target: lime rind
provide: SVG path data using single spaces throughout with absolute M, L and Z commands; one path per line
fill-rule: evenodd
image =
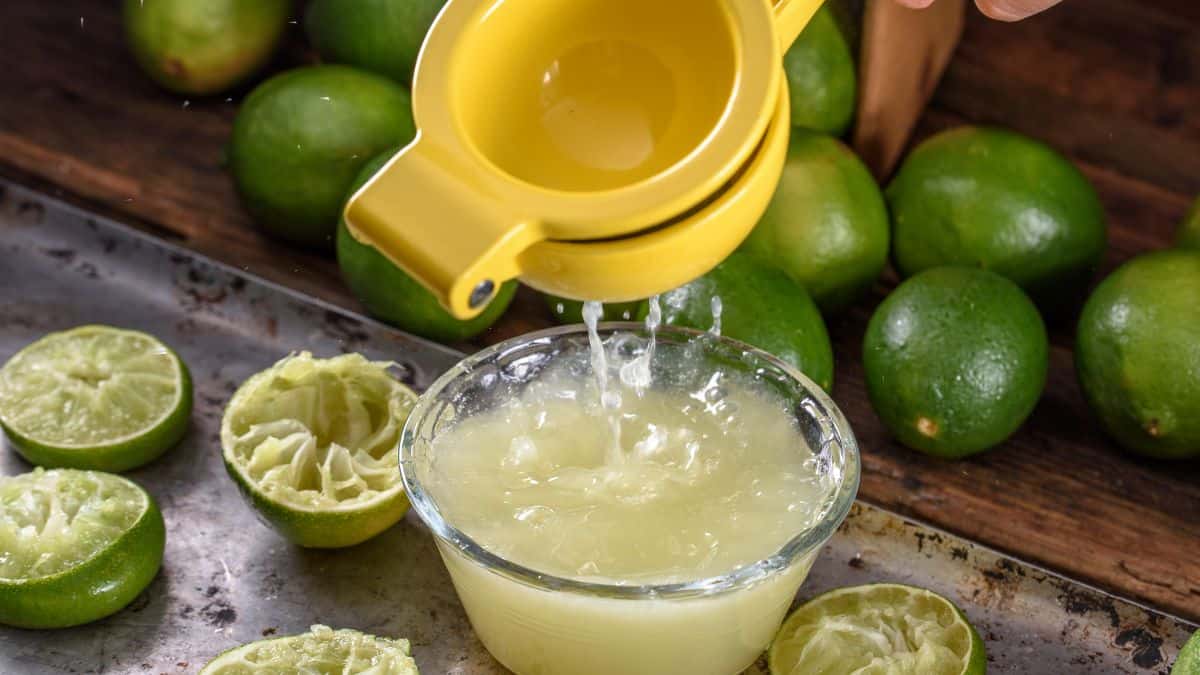
M 165 526 L 156 504 L 144 490 L 120 476 L 98 472 L 66 469 L 48 471 L 37 467 L 32 473 L 0 479 L 0 623 L 29 628 L 59 628 L 87 623 L 112 614 L 130 603 L 153 580 L 161 564 L 165 542 Z
M 203 668 L 199 675 L 264 675 L 268 673 L 310 673 L 314 674 L 353 673 L 357 675 L 418 675 L 418 669 L 410 654 L 409 640 L 383 638 L 345 629 L 335 630 L 323 625 L 313 625 L 309 633 L 254 642 L 224 652 Z
M 982 642 L 959 609 L 947 599 L 928 590 L 896 584 L 875 584 L 830 591 L 804 604 L 788 617 L 770 649 L 768 661 L 772 675 L 975 675 L 986 668 Z
M 325 359 L 314 358 L 308 351 L 289 356 L 247 380 L 230 401 L 223 419 L 221 435 L 225 463 L 235 481 L 267 522 L 301 545 L 329 547 L 355 544 L 393 525 L 408 508 L 399 474 L 398 445 L 404 424 L 417 396 L 387 372 L 392 363 L 370 361 L 356 353 Z

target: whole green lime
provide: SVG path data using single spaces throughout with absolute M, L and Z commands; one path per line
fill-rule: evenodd
M 331 245 L 346 191 L 363 165 L 382 150 L 409 142 L 415 134 L 408 91 L 386 78 L 344 66 L 316 66 L 291 70 L 267 80 L 248 96 L 236 117 L 229 149 L 230 166 L 241 198 L 255 220 L 270 232 L 286 240 L 313 247 Z
M 966 267 L 944 267 L 927 270 L 903 282 L 882 302 L 870 320 L 864 338 L 864 368 L 869 397 L 878 415 L 898 440 L 909 447 L 943 458 L 961 458 L 997 445 L 1016 431 L 1033 409 L 1044 387 L 1048 364 L 1048 340 L 1042 320 L 1031 300 L 1012 282 L 992 272 Z
M 563 324 L 575 324 L 583 322 L 582 310 L 584 302 L 572 300 L 548 294 L 543 294 L 543 299 L 558 323 Z M 604 303 L 601 321 L 630 321 L 645 315 L 646 300 L 629 302 Z
M 290 0 L 208 0 L 201 2 L 190 0 L 125 0 L 123 13 L 126 36 L 135 59 L 145 72 L 163 87 L 181 94 L 205 95 L 220 92 L 244 80 L 265 65 L 278 47 L 292 7 Z
M 836 311 L 853 302 L 877 279 L 886 264 L 889 245 L 889 223 L 884 199 L 871 174 L 850 149 L 830 136 L 794 129 L 790 141 L 787 159 L 776 191 L 765 213 L 742 246 L 742 250 L 762 261 L 779 268 L 807 289 L 821 309 L 827 312 Z
M 1200 252 L 1173 249 L 1140 256 L 1120 267 L 1097 287 L 1084 306 L 1078 326 L 1075 359 L 1080 383 L 1086 398 L 1108 432 L 1125 448 L 1154 457 L 1181 458 L 1200 456 L 1200 264 Z
M 344 279 L 351 290 L 373 316 L 409 332 L 442 342 L 456 342 L 468 339 L 484 331 L 502 316 L 515 294 L 517 284 L 514 280 L 503 284 L 483 312 L 469 320 L 459 320 L 444 309 L 434 295 L 373 247 L 358 241 L 351 234 L 342 219 L 339 223 L 336 246 L 338 262 Z M 369 160 L 355 179 L 347 193 L 347 197 L 360 187 L 394 155 L 397 149 L 392 148 Z
M 1200 675 L 1200 630 L 1197 630 L 1182 648 L 1171 670 L 1171 675 Z
M 392 78 L 403 83 L 411 82 L 415 64 L 426 34 L 446 0 L 314 0 L 309 3 L 305 19 L 305 28 L 310 41 L 325 60 L 357 66 Z
M 715 298 L 719 298 L 719 327 L 722 335 L 747 343 L 772 354 L 794 366 L 823 388 L 829 391 L 833 380 L 833 354 L 830 340 L 819 310 L 803 288 L 780 271 L 762 264 L 743 253 L 735 252 L 709 273 L 680 288 L 667 292 L 660 297 L 662 319 L 665 324 L 707 330 L 714 326 Z M 649 311 L 643 310 L 641 318 Z
M 784 67 L 789 87 L 792 125 L 839 136 L 849 127 L 855 110 L 857 85 L 856 66 L 849 44 L 840 29 L 833 12 L 824 4 L 817 11 L 801 34 L 786 52 L 784 58 Z
M 1183 248 L 1189 248 L 1200 249 L 1200 197 L 1195 202 L 1179 228 L 1176 239 L 1176 246 Z
M 929 268 L 944 265 L 970 265 L 994 271 L 1018 283 L 1044 310 L 1055 311 L 1082 296 L 1107 247 L 1104 211 L 1093 186 L 1069 160 L 1040 142 L 1006 130 L 977 127 L 961 127 L 938 134 L 922 143 L 907 157 L 886 192 L 892 216 L 894 262 L 902 276 L 910 276 Z

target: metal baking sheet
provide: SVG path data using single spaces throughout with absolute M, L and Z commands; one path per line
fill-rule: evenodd
M 0 362 L 43 333 L 89 322 L 102 322 L 150 331 L 178 349 L 193 371 L 196 395 L 191 430 L 186 440 L 153 464 L 128 474 L 157 497 L 166 518 L 168 537 L 163 571 L 127 609 L 92 625 L 57 631 L 26 631 L 0 627 L 0 673 L 194 673 L 216 653 L 244 642 L 303 631 L 316 622 L 409 639 L 424 674 L 487 674 L 503 672 L 473 636 L 427 531 L 412 514 L 383 535 L 350 550 L 316 551 L 295 548 L 257 520 L 226 475 L 219 456 L 218 428 L 222 407 L 240 381 L 292 350 L 308 349 L 321 356 L 352 350 L 400 363 L 411 382 L 420 389 L 461 355 L 268 283 L 14 185 L 0 182 Z M 960 604 L 986 639 L 992 673 L 1165 673 L 1193 626 L 1011 559 L 964 540 L 860 503 L 821 555 L 800 599 L 832 587 L 886 580 L 917 584 L 942 592 Z M 0 452 L 0 473 L 10 475 L 30 469 L 7 447 Z M 749 672 L 766 672 L 760 663 Z

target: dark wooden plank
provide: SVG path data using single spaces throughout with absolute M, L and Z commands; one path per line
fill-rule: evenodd
M 861 334 L 871 311 L 895 280 L 889 273 L 869 299 L 829 323 L 837 354 L 836 398 L 851 420 L 863 448 L 862 498 L 923 519 L 1034 562 L 1195 620 L 1200 615 L 1200 462 L 1156 463 L 1126 455 L 1102 436 L 1079 394 L 1072 370 L 1070 321 L 1054 328 L 1051 377 L 1044 398 L 1027 425 L 1008 443 L 982 456 L 953 464 L 933 460 L 891 443 L 866 399 L 860 363 Z M 11 56 L 0 71 L 0 173 L 32 183 L 230 263 L 344 306 L 356 308 L 328 256 L 289 249 L 262 236 L 241 210 L 220 159 L 238 98 L 185 101 L 159 91 L 141 76 L 125 53 L 118 16 L 111 2 L 11 0 L 0 3 L 0 42 Z M 1041 138 L 1072 155 L 1098 187 L 1112 223 L 1106 270 L 1139 252 L 1163 246 L 1200 183 L 1200 6 L 1190 0 L 1067 0 L 1061 7 L 1016 25 L 990 23 L 971 11 L 963 45 L 918 129 L 918 138 L 959 123 L 1002 124 Z M 538 296 L 524 289 L 509 314 L 480 343 L 492 342 L 550 323 Z M 277 68 L 308 58 L 297 30 Z

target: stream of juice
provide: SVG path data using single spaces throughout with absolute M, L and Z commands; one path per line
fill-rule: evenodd
M 674 388 L 650 377 L 656 369 L 701 367 L 681 347 L 655 349 L 653 336 L 661 317 L 656 300 L 651 302 L 647 339 L 619 333 L 602 340 L 594 328 L 601 311 L 597 303 L 583 308 L 590 331 L 591 353 L 561 360 L 501 406 L 465 419 L 436 438 L 434 494 L 448 520 L 487 549 L 524 566 L 557 576 L 613 584 L 655 584 L 688 581 L 720 575 L 775 554 L 787 541 L 819 520 L 835 487 L 804 440 L 786 401 L 746 376 L 718 369 L 693 380 L 704 383 L 695 389 Z M 713 299 L 714 318 L 720 316 L 720 300 Z

